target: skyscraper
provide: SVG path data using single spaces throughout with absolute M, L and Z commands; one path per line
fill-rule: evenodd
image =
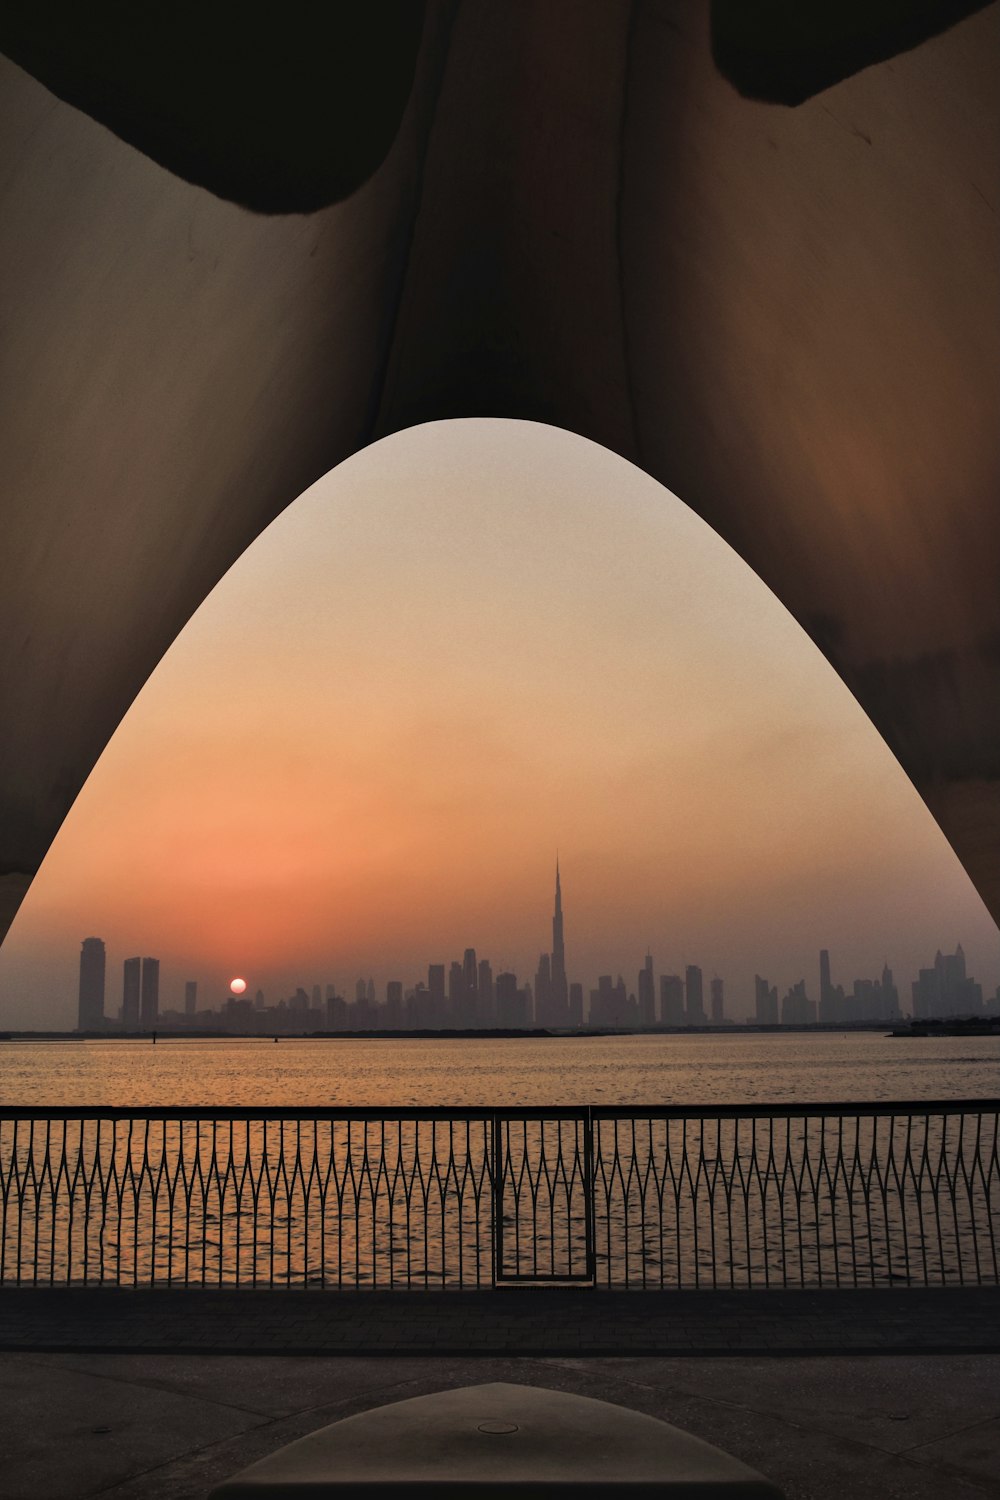
M 159 959 L 144 956 L 141 967 L 141 1025 L 143 1029 L 155 1029 L 158 1019 L 159 991 Z
M 193 980 L 188 980 L 185 984 L 185 1016 L 192 1017 L 196 1014 L 197 1008 L 197 981 Z
M 401 981 L 389 980 L 386 987 L 386 1029 L 400 1029 L 403 1023 L 403 985 Z
M 792 985 L 781 1001 L 781 1025 L 810 1025 L 815 1023 L 817 1018 L 815 1005 L 807 996 L 804 978 Z
M 820 950 L 820 995 L 818 1011 L 819 1022 L 830 1024 L 842 1023 L 848 1017 L 848 1008 L 844 991 L 842 986 L 836 986 L 832 983 L 830 957 L 828 950 Z
M 633 996 L 631 1004 L 621 974 L 614 982 L 611 975 L 603 975 L 598 977 L 598 989 L 590 991 L 590 1025 L 618 1029 L 634 1027 L 638 1020 L 637 1007 Z
M 721 1025 L 725 1022 L 724 999 L 724 981 L 720 978 L 713 978 L 710 983 L 711 1005 L 711 1019 L 713 1025 Z
M 881 979 L 881 987 L 882 1013 L 889 1019 L 896 1019 L 900 1017 L 899 994 L 893 978 L 893 974 L 886 961 L 883 968 Z
M 495 994 L 497 1014 L 497 1024 L 502 1028 L 513 1028 L 525 1025 L 525 1020 L 522 993 L 518 988 L 516 976 L 510 971 L 497 974 L 495 985 Z
M 559 861 L 557 856 L 554 912 L 552 924 L 552 949 L 550 971 L 551 1016 L 553 1024 L 565 1026 L 568 1020 L 569 999 L 565 957 L 563 918 Z
M 464 1001 L 465 995 L 464 972 L 462 963 L 454 959 L 450 964 L 448 974 L 448 995 L 447 1016 L 444 1024 L 453 1027 L 461 1027 L 464 1023 Z
M 689 1026 L 704 1025 L 706 1021 L 703 999 L 703 977 L 701 968 L 692 964 L 686 967 L 685 983 L 686 999 L 686 1021 Z
M 427 1027 L 439 1027 L 443 1025 L 446 1007 L 445 1000 L 446 989 L 445 984 L 445 966 L 441 964 L 431 964 L 428 969 L 427 996 L 425 1001 L 421 1000 L 422 1010 L 421 1025 Z
M 140 1023 L 140 981 L 141 959 L 137 956 L 124 960 L 123 974 L 122 1026 L 125 1031 L 138 1031 Z
M 656 1021 L 655 1008 L 655 985 L 653 957 L 647 952 L 643 968 L 639 971 L 637 992 L 638 998 L 639 1024 L 644 1027 L 653 1027 Z
M 464 1002 L 460 1025 L 474 1027 L 480 1023 L 478 998 L 478 968 L 475 948 L 466 948 L 463 957 L 463 974 Z
M 778 1021 L 778 1003 L 777 986 L 769 987 L 768 980 L 755 974 L 755 1020 L 757 1024 L 776 1025 Z
M 947 955 L 937 952 L 933 969 L 920 969 L 918 980 L 913 983 L 913 1016 L 920 1019 L 974 1016 L 982 1013 L 982 987 L 967 974 L 964 952 L 960 944 L 954 954 Z
M 582 983 L 575 982 L 569 986 L 569 1006 L 568 1025 L 574 1028 L 581 1028 L 584 1023 L 584 995 Z
M 660 975 L 660 1024 L 667 1026 L 678 1027 L 685 1025 L 684 992 L 684 983 L 679 975 Z
M 829 951 L 823 948 L 819 954 L 820 966 L 820 986 L 819 1019 L 824 1022 L 832 1020 L 830 1000 L 832 991 L 831 969 Z
M 78 1030 L 85 1031 L 101 1029 L 104 1019 L 105 974 L 106 960 L 104 940 L 94 937 L 83 939 L 80 958 L 78 1009 Z
M 478 969 L 478 992 L 480 1025 L 487 1026 L 494 1024 L 495 1018 L 494 993 L 494 984 L 491 964 L 488 960 L 484 959 L 479 962 Z
M 554 1018 L 553 991 L 550 954 L 544 953 L 540 956 L 535 978 L 535 987 L 534 992 L 536 1021 L 539 1026 L 547 1026 L 559 1023 Z

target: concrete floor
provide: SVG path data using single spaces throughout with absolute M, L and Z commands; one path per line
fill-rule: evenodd
M 215 1484 L 268 1452 L 322 1425 L 382 1403 L 457 1385 L 504 1380 L 593 1395 L 670 1421 L 738 1456 L 783 1487 L 788 1500 L 992 1500 L 1000 1496 L 1000 1355 L 988 1353 L 796 1356 L 559 1358 L 258 1355 L 21 1352 L 0 1354 L 0 1489 L 6 1500 L 76 1500 L 93 1495 L 115 1500 L 203 1500 Z

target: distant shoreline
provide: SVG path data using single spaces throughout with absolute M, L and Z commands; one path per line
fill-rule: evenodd
M 174 1028 L 144 1032 L 100 1031 L 0 1031 L 0 1042 L 143 1041 L 156 1044 L 177 1040 L 251 1040 L 266 1044 L 278 1041 L 300 1041 L 499 1040 L 503 1039 L 570 1040 L 647 1035 L 672 1036 L 698 1035 L 739 1036 L 750 1034 L 780 1034 L 815 1035 L 877 1033 L 893 1037 L 947 1037 L 1000 1036 L 1000 1016 L 966 1022 L 914 1022 L 868 1021 L 852 1023 L 772 1024 L 739 1024 L 625 1029 L 589 1028 L 561 1031 L 542 1028 L 522 1029 L 489 1028 L 393 1029 L 283 1033 Z

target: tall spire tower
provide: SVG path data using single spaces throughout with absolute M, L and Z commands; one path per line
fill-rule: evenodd
M 552 924 L 553 944 L 551 960 L 551 977 L 553 1005 L 561 1013 L 568 1011 L 568 990 L 566 974 L 561 887 L 559 863 L 557 855 L 554 914 Z

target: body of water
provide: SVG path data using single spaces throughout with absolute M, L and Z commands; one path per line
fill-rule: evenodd
M 640 1106 L 848 1102 L 995 1097 L 1000 1090 L 1000 1038 L 891 1038 L 876 1032 L 492 1039 L 449 1038 L 308 1040 L 139 1040 L 0 1043 L 0 1102 L 11 1105 L 386 1107 L 443 1106 L 635 1105 Z

